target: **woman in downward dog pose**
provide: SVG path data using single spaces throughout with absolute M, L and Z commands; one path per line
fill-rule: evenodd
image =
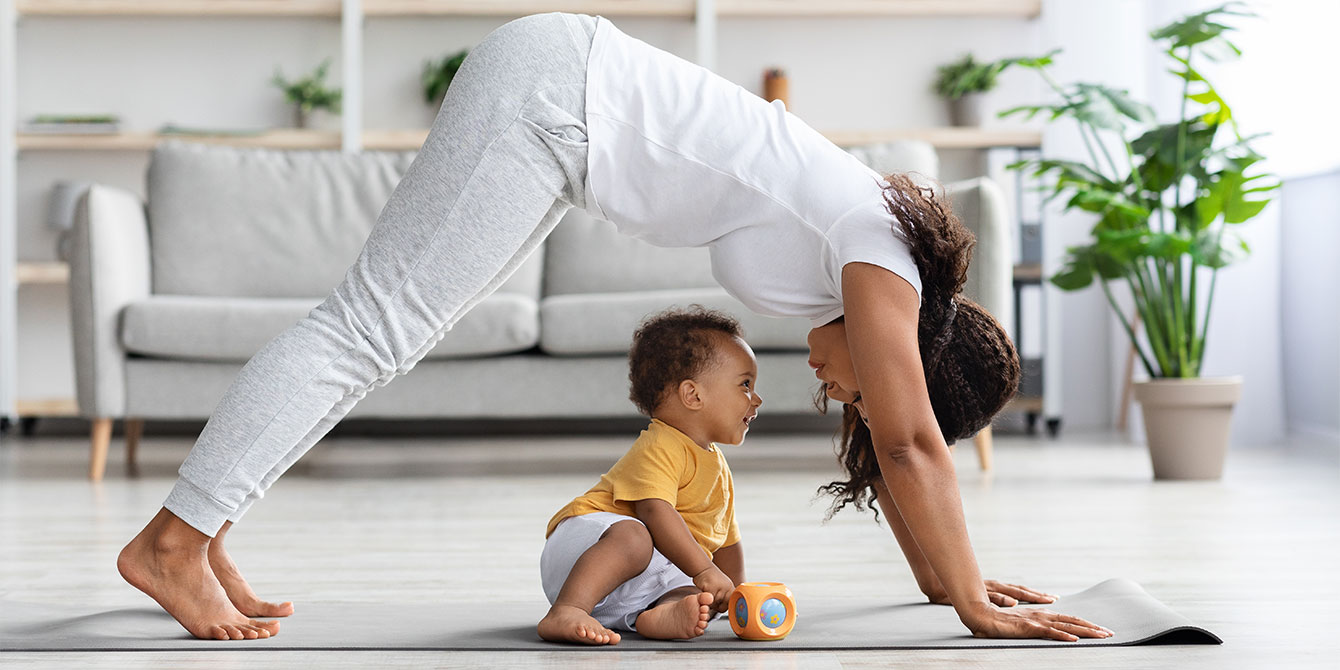
M 873 491 L 925 590 L 952 606 L 972 634 L 985 637 L 1105 638 L 1107 631 L 1086 621 L 1037 608 L 1009 609 L 1010 599 L 1048 601 L 1032 591 L 982 581 L 967 533 L 947 443 L 984 427 L 1015 390 L 1019 370 L 1012 345 L 992 316 L 957 293 L 971 241 L 938 197 L 900 176 L 881 178 L 794 116 L 712 73 L 625 35 L 604 18 L 550 13 L 519 19 L 492 32 L 465 60 L 417 157 L 395 189 L 345 278 L 322 304 L 259 351 L 240 372 L 201 432 L 161 510 L 119 555 L 118 568 L 127 581 L 150 596 L 197 638 L 248 639 L 273 635 L 293 606 L 267 603 L 254 595 L 223 547 L 223 536 L 281 475 L 371 390 L 410 370 L 468 310 L 503 283 L 538 246 L 569 207 L 579 207 L 652 245 L 710 247 L 713 275 L 726 290 L 759 314 L 810 318 L 812 360 L 829 396 L 865 418 L 867 467 L 848 484 L 861 502 Z

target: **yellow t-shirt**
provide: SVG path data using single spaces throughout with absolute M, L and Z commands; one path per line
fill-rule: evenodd
M 610 468 L 588 492 L 570 502 L 550 520 L 546 532 L 546 539 L 563 519 L 595 512 L 609 512 L 635 517 L 634 501 L 655 498 L 669 502 L 682 517 L 695 540 L 711 556 L 722 547 L 738 543 L 740 538 L 734 512 L 733 480 L 722 450 L 714 444 L 711 451 L 705 450 L 680 431 L 654 418 L 624 456 Z

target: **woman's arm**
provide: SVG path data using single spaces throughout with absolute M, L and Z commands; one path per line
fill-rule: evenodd
M 883 482 L 876 482 L 875 487 L 878 504 L 910 566 L 920 589 L 932 603 L 946 605 L 953 604 L 907 527 L 892 498 Z M 1056 597 L 1025 586 L 988 579 L 983 582 L 990 601 L 999 607 L 1012 607 L 1020 602 L 1033 603 L 1050 603 L 1055 601 Z
M 911 568 L 918 586 L 931 602 L 948 602 L 948 596 L 936 575 L 903 520 L 887 488 L 881 481 L 875 484 L 878 504 L 898 543 Z
M 1099 627 L 1077 618 L 1037 609 L 1010 614 L 991 605 L 968 537 L 953 462 L 931 407 L 920 358 L 917 333 L 919 297 L 909 282 L 882 267 L 853 262 L 843 267 L 842 280 L 847 338 L 883 481 L 911 536 L 943 586 L 963 624 L 978 637 L 1046 637 L 1063 640 L 1106 636 Z
M 724 611 L 728 597 L 734 586 L 730 579 L 713 561 L 693 537 L 682 517 L 668 501 L 651 498 L 634 502 L 635 514 L 647 527 L 656 549 L 685 573 L 691 577 L 698 588 L 713 594 L 715 611 Z
M 737 586 L 745 581 L 745 572 L 744 557 L 741 541 L 731 545 L 722 547 L 713 555 L 712 562 Z

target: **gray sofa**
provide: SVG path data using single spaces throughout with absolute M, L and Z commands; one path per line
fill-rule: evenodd
M 78 207 L 71 263 L 71 302 L 78 403 L 81 415 L 92 420 L 91 477 L 101 478 L 114 419 L 126 419 L 127 457 L 132 460 L 144 419 L 207 418 L 239 369 L 262 345 L 307 314 L 338 284 L 414 154 L 410 152 L 343 153 L 246 149 L 168 142 L 153 150 L 147 180 L 147 204 L 134 194 L 105 185 L 93 185 Z M 536 254 L 495 294 L 473 309 L 411 372 L 374 391 L 353 409 L 349 417 L 428 418 L 631 417 L 637 412 L 627 398 L 626 353 L 634 326 L 645 316 L 670 306 L 697 303 L 739 316 L 758 355 L 764 415 L 811 412 L 815 381 L 806 361 L 807 321 L 756 316 L 714 284 L 706 249 L 662 249 L 618 234 L 611 225 L 573 209 Z M 1000 191 L 990 180 L 978 179 L 949 186 L 955 207 L 980 240 L 967 290 L 1004 319 L 1010 313 L 1010 226 Z M 852 150 L 879 171 L 914 170 L 934 177 L 939 163 L 930 145 L 908 142 Z

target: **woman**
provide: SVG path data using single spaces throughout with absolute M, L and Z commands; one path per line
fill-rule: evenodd
M 359 257 L 327 301 L 252 357 L 226 393 L 180 470 L 180 478 L 158 514 L 121 553 L 117 566 L 128 582 L 150 595 L 197 638 L 252 639 L 277 633 L 278 623 L 253 619 L 291 614 L 292 604 L 268 604 L 255 596 L 223 549 L 223 536 L 271 484 L 372 389 L 411 369 L 469 309 L 498 287 L 533 252 L 570 206 L 615 223 L 622 232 L 663 246 L 710 246 L 715 277 L 735 296 L 758 313 L 811 318 L 819 378 L 829 381 L 829 396 L 864 408 L 889 500 L 897 509 L 964 623 L 978 636 L 1070 638 L 1103 634 L 1087 622 L 1050 613 L 1010 614 L 991 605 L 966 536 L 954 474 L 922 375 L 917 328 L 946 328 L 947 356 L 978 345 L 979 339 L 955 340 L 970 324 L 1002 342 L 990 364 L 1017 368 L 1007 338 L 985 312 L 934 285 L 923 290 L 921 276 L 939 277 L 936 257 L 917 257 L 902 236 L 934 202 L 901 178 L 887 183 L 794 117 L 698 67 L 628 37 L 604 19 L 550 13 L 521 19 L 498 29 L 473 50 L 454 80 L 425 144 L 386 204 Z M 981 426 L 1013 390 L 1013 380 L 968 412 Z M 895 229 L 885 194 L 908 202 Z

